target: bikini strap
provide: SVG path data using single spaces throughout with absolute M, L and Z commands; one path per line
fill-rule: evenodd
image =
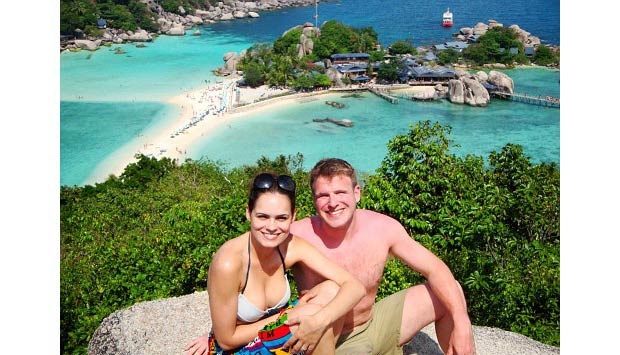
M 248 266 L 247 268 L 245 282 L 241 292 L 241 294 L 243 294 L 247 285 L 248 280 L 249 276 L 250 266 L 251 262 L 250 255 L 250 238 L 251 236 L 249 232 L 248 235 L 248 242 L 247 246 L 248 258 Z
M 286 268 L 285 264 L 284 259 L 281 252 L 278 245 L 277 247 L 276 247 L 276 248 L 280 257 L 282 264 L 284 273 L 286 274 Z

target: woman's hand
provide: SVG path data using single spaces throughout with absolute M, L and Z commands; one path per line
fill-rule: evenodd
M 186 355 L 204 355 L 208 354 L 208 348 L 209 334 L 207 333 L 195 339 L 191 342 L 185 346 L 183 350 L 187 352 Z

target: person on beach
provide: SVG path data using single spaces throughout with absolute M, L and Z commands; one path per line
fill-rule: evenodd
M 290 227 L 295 218 L 295 181 L 289 176 L 263 173 L 256 176 L 251 187 L 246 208 L 246 216 L 250 222 L 250 231 L 224 243 L 215 254 L 209 268 L 208 281 L 209 303 L 212 321 L 212 330 L 183 347 L 187 355 L 217 354 L 256 354 L 263 355 L 312 352 L 319 354 L 334 354 L 336 340 L 342 327 L 343 318 L 364 295 L 365 291 L 361 283 L 343 269 L 323 256 L 317 249 L 302 239 L 290 233 Z M 301 262 L 326 281 L 316 284 L 311 291 L 322 296 L 307 300 L 304 295 L 298 300 L 292 300 L 286 270 Z
M 467 355 L 476 353 L 471 323 L 468 315 L 463 291 L 446 264 L 424 247 L 410 237 L 402 225 L 393 218 L 368 210 L 357 209 L 356 204 L 360 201 L 361 189 L 357 183 L 355 171 L 349 163 L 341 159 L 331 158 L 319 161 L 310 172 L 310 182 L 317 215 L 294 222 L 290 231 L 315 246 L 329 259 L 338 264 L 356 277 L 365 286 L 366 294 L 345 318 L 335 353 L 341 355 L 368 354 L 403 354 L 402 346 L 411 340 L 418 331 L 434 321 L 438 342 L 446 355 Z M 405 289 L 387 297 L 375 304 L 375 300 L 384 267 L 390 256 L 400 259 L 412 269 L 422 274 L 429 282 Z M 308 291 L 305 296 L 308 301 L 318 295 L 316 286 L 325 280 L 323 276 L 304 265 L 293 269 L 296 283 L 300 292 Z

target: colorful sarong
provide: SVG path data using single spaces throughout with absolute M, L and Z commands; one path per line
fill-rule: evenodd
M 298 300 L 291 300 L 288 304 L 279 311 L 280 315 L 274 322 L 269 323 L 259 331 L 258 336 L 252 341 L 243 347 L 231 350 L 223 350 L 216 341 L 213 331 L 209 334 L 209 348 L 208 355 L 290 355 L 288 351 L 282 349 L 282 345 L 292 336 L 289 326 L 284 323 L 288 317 L 286 311 L 293 308 L 297 305 Z

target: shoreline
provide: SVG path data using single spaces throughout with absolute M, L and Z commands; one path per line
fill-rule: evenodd
M 314 92 L 285 94 L 275 93 L 273 97 L 240 106 L 214 114 L 212 112 L 176 135 L 173 134 L 193 119 L 211 107 L 213 95 L 209 97 L 208 92 L 215 93 L 214 86 L 224 85 L 236 81 L 236 79 L 228 79 L 219 84 L 209 85 L 173 97 L 163 101 L 166 103 L 175 105 L 180 109 L 176 118 L 150 136 L 144 135 L 120 148 L 102 161 L 82 184 L 86 185 L 103 182 L 111 175 L 120 176 L 129 164 L 137 162 L 135 154 L 143 154 L 148 157 L 163 158 L 170 158 L 180 164 L 192 156 L 192 150 L 195 144 L 202 138 L 208 137 L 217 128 L 234 120 L 241 119 L 266 110 L 293 104 L 310 97 L 334 94 L 338 93 L 327 90 Z M 234 84 L 228 87 L 227 107 L 232 107 Z M 265 87 L 251 89 L 254 96 L 265 92 Z
M 187 159 L 195 159 L 193 150 L 196 143 L 212 134 L 215 129 L 234 120 L 245 118 L 266 110 L 290 105 L 315 96 L 337 95 L 347 91 L 328 90 L 298 93 L 292 93 L 288 90 L 276 90 L 267 88 L 266 85 L 256 88 L 240 88 L 240 105 L 235 107 L 232 102 L 235 95 L 235 83 L 238 78 L 228 78 L 219 83 L 210 84 L 194 89 L 164 100 L 164 103 L 175 105 L 179 110 L 177 116 L 169 123 L 149 135 L 142 135 L 120 148 L 104 159 L 81 184 L 86 185 L 104 182 L 110 175 L 120 176 L 129 164 L 137 162 L 135 155 L 142 154 L 148 157 L 163 158 L 170 158 L 180 165 Z M 191 121 L 209 109 L 209 114 L 191 124 L 176 135 L 174 133 L 179 131 Z M 423 90 L 434 85 L 427 86 L 413 86 L 395 89 L 414 91 Z M 540 68 L 551 70 L 560 70 L 541 66 L 524 65 L 514 69 Z M 223 102 L 217 102 L 218 97 L 226 100 L 225 109 L 220 112 L 216 109 L 222 106 Z

